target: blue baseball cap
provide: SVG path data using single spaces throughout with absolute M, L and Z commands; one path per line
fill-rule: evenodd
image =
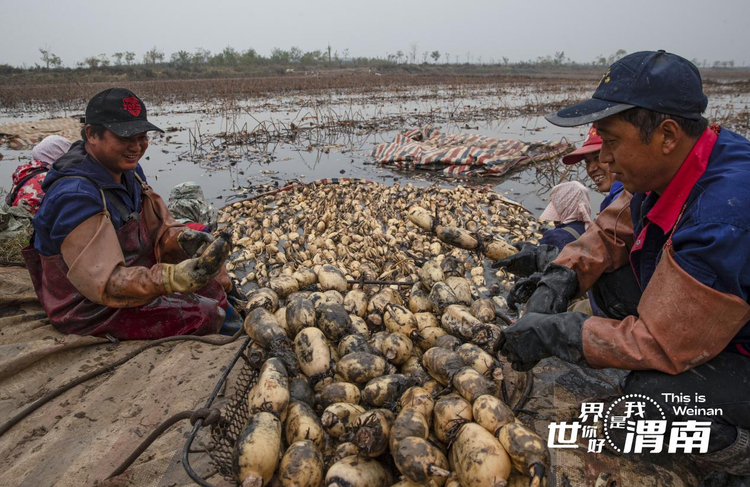
M 679 56 L 661 50 L 637 52 L 624 57 L 611 65 L 605 73 L 591 99 L 561 110 L 556 113 L 545 117 L 551 124 L 566 127 L 588 124 L 634 107 L 640 107 L 658 112 L 693 120 L 700 120 L 709 100 L 703 92 L 701 76 L 696 66 L 689 61 Z

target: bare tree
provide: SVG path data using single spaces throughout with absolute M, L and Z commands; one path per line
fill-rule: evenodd
M 122 64 L 123 56 L 124 58 L 125 53 L 121 52 L 117 52 L 112 55 L 113 59 L 114 58 L 116 67 L 117 66 L 121 66 Z
M 175 65 L 179 67 L 184 67 L 189 65 L 191 60 L 191 54 L 185 50 L 181 50 L 176 52 L 171 55 L 170 62 Z
M 88 66 L 89 68 L 94 69 L 99 67 L 101 61 L 98 57 L 92 56 L 86 58 L 83 62 L 84 66 Z
M 425 64 L 427 63 L 427 59 L 429 55 L 430 54 L 426 51 L 424 51 L 423 54 L 423 64 Z
M 211 51 L 200 47 L 196 48 L 195 52 L 192 56 L 192 62 L 195 64 L 207 64 L 211 57 Z
M 618 50 L 607 58 L 607 64 L 610 65 L 617 61 L 623 57 L 627 54 L 627 51 L 622 49 L 618 49 Z
M 62 66 L 62 62 L 60 58 L 56 55 L 50 52 L 48 48 L 47 49 L 45 45 L 45 49 L 39 49 L 40 53 L 42 54 L 41 59 L 45 64 L 47 69 L 51 68 L 58 68 Z
M 144 54 L 143 59 L 144 64 L 155 64 L 159 63 L 163 61 L 165 56 L 163 52 L 159 50 L 155 45 L 151 50 L 148 51 Z
M 450 63 L 450 54 L 447 52 L 445 52 L 444 54 L 444 58 L 447 65 L 448 64 Z
M 418 46 L 418 43 L 415 42 L 410 44 L 410 60 L 412 64 L 415 64 L 416 62 Z

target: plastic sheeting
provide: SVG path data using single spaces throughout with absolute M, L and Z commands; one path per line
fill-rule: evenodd
M 435 128 L 429 126 L 422 129 L 410 130 L 396 136 L 393 142 L 379 144 L 373 150 L 371 155 L 378 163 L 404 169 L 419 169 L 441 171 L 447 175 L 484 177 L 485 176 L 501 176 L 515 169 L 541 161 L 558 157 L 573 149 L 567 142 L 552 142 L 548 141 L 534 142 L 526 142 L 510 139 L 501 139 L 472 134 L 442 134 Z

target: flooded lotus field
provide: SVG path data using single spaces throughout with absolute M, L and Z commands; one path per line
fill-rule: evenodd
M 419 186 L 437 184 L 447 188 L 459 186 L 488 186 L 522 204 L 537 216 L 543 209 L 548 191 L 563 178 L 587 181 L 582 166 L 568 168 L 557 162 L 547 161 L 500 178 L 458 178 L 431 171 L 401 171 L 376 165 L 370 155 L 374 145 L 393 140 L 396 135 L 410 129 L 434 126 L 444 133 L 467 133 L 529 142 L 566 140 L 577 145 L 583 140 L 587 128 L 559 128 L 548 123 L 542 116 L 586 97 L 595 89 L 595 80 L 546 80 L 526 83 L 451 84 L 429 86 L 338 90 L 255 97 L 245 100 L 236 95 L 199 102 L 170 102 L 168 97 L 143 98 L 149 105 L 149 119 L 165 130 L 165 134 L 152 134 L 151 146 L 141 163 L 153 187 L 166 198 L 174 185 L 184 181 L 196 181 L 202 186 L 208 200 L 217 207 L 293 182 L 308 182 L 324 178 L 362 178 L 386 184 L 411 182 Z M 748 112 L 750 89 L 746 83 L 711 82 L 706 87 L 710 100 L 707 116 L 745 134 L 749 131 Z M 78 108 L 3 109 L 0 113 L 0 123 L 53 117 L 81 115 L 85 107 Z M 30 151 L 19 151 L 0 146 L 0 186 L 7 188 L 16 165 L 30 157 Z M 592 208 L 597 208 L 603 196 L 591 190 Z

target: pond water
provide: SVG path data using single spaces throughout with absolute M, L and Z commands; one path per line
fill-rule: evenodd
M 184 181 L 198 181 L 210 203 L 220 206 L 253 194 L 270 185 L 284 185 L 288 180 L 312 181 L 322 178 L 342 177 L 363 178 L 387 184 L 411 182 L 419 185 L 440 184 L 447 187 L 459 185 L 487 185 L 519 202 L 538 216 L 546 205 L 549 191 L 568 168 L 558 161 L 547 161 L 502 178 L 456 178 L 429 171 L 399 171 L 375 165 L 370 155 L 374 145 L 392 140 L 399 132 L 432 124 L 445 133 L 470 133 L 529 142 L 565 139 L 580 146 L 585 136 L 587 127 L 565 128 L 553 126 L 543 118 L 545 106 L 585 97 L 594 87 L 583 85 L 580 92 L 560 91 L 540 91 L 533 88 L 499 89 L 492 86 L 468 87 L 431 87 L 405 91 L 350 95 L 344 94 L 279 96 L 230 104 L 206 103 L 160 105 L 149 108 L 149 119 L 168 133 L 152 135 L 151 145 L 141 163 L 152 186 L 166 199 L 172 186 Z M 0 148 L 0 187 L 9 188 L 11 173 L 19 163 L 30 158 L 30 152 Z M 225 146 L 218 133 L 246 135 L 255 129 L 272 140 L 251 145 Z M 0 114 L 0 122 L 27 120 L 72 114 L 6 114 Z M 593 188 L 581 164 L 571 167 L 567 179 L 578 179 Z M 718 96 L 709 108 L 715 112 L 726 108 L 728 100 Z M 592 189 L 590 194 L 593 211 L 598 208 L 603 196 Z M 288 133 L 293 124 L 299 128 L 297 138 L 275 137 Z M 732 98 L 731 102 L 747 104 L 747 100 Z M 320 128 L 305 129 L 311 122 Z

